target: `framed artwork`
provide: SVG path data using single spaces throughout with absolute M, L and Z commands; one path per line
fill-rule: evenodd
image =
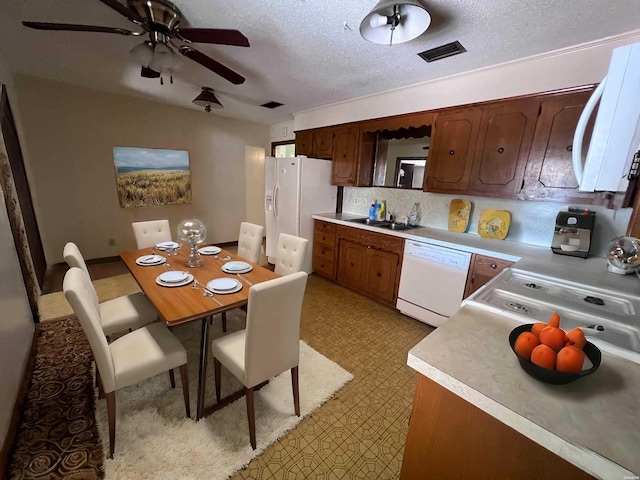
M 120 207 L 124 208 L 181 204 L 188 204 L 192 202 L 189 162 L 188 151 L 127 147 L 113 147 L 113 152 L 116 176 L 116 184 Z

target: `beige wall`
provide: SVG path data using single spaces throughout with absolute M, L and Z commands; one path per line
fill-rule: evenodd
M 24 156 L 29 169 L 31 187 L 48 265 L 61 262 L 63 245 L 70 240 L 76 242 L 87 259 L 113 256 L 122 251 L 136 248 L 130 222 L 167 217 L 174 231 L 181 220 L 198 217 L 207 227 L 207 241 L 222 242 L 237 240 L 239 224 L 247 218 L 245 171 L 247 147 L 267 148 L 269 141 L 269 126 L 219 117 L 214 114 L 179 108 L 30 77 L 16 76 L 15 81 L 23 129 Z M 189 151 L 193 204 L 120 209 L 116 191 L 112 146 L 131 146 Z M 109 245 L 110 238 L 116 245 Z
M 0 188 L 0 313 L 0 369 L 0 448 L 12 439 L 6 438 L 14 405 L 16 401 L 20 385 L 28 362 L 34 329 L 33 322 L 25 288 L 22 279 L 19 262 L 14 243 L 5 206 L 3 193 Z M 0 84 L 6 84 L 12 109 L 16 110 L 13 104 L 13 89 L 10 77 L 0 61 Z M 0 155 L 6 156 L 3 138 L 0 132 Z

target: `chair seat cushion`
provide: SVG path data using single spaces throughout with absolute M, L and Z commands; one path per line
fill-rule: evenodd
M 213 341 L 211 347 L 211 352 L 214 358 L 218 359 L 232 374 L 244 384 L 245 356 L 245 330 L 241 330 L 224 336 Z M 244 385 L 249 388 L 255 385 Z
M 156 311 L 145 295 L 141 291 L 133 294 L 128 295 L 109 300 L 100 304 L 100 313 L 102 329 L 105 335 L 110 335 L 130 328 L 135 329 L 149 324 L 157 320 L 158 315 Z
M 169 330 L 164 324 L 157 322 L 134 331 L 117 339 L 109 345 L 112 356 L 115 375 L 115 390 L 119 389 L 177 367 L 187 363 L 187 352 L 180 342 Z

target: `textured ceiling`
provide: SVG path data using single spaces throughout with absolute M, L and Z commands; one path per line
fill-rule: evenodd
M 376 4 L 376 0 L 174 0 L 191 27 L 231 28 L 239 30 L 250 40 L 251 48 L 195 44 L 196 48 L 246 77 L 246 83 L 236 86 L 185 57 L 185 68 L 174 77 L 174 85 L 140 77 L 139 69 L 127 51 L 141 42 L 141 38 L 99 33 L 39 31 L 21 26 L 24 20 L 109 26 L 137 30 L 131 22 L 97 0 L 0 0 L 0 61 L 11 71 L 101 90 L 155 100 L 187 108 L 200 108 L 190 103 L 203 86 L 213 87 L 224 108 L 211 113 L 270 124 L 293 119 L 293 113 L 316 107 L 497 64 L 634 30 L 640 26 L 640 1 L 633 0 L 422 0 L 432 17 L 431 26 L 421 37 L 407 43 L 391 46 L 370 44 L 359 35 L 360 22 Z M 456 40 L 460 41 L 468 52 L 428 64 L 415 54 Z M 280 102 L 285 105 L 272 111 L 258 106 L 268 101 Z

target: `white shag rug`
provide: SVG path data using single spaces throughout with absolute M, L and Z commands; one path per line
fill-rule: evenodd
M 273 379 L 255 394 L 255 406 L 257 449 L 253 451 L 250 445 L 246 409 L 246 401 L 244 397 L 198 422 L 186 418 L 179 369 L 175 372 L 176 388 L 171 390 L 168 374 L 163 374 L 116 392 L 116 435 L 114 460 L 105 459 L 106 480 L 118 479 L 191 480 L 199 479 L 216 480 L 230 477 L 326 401 L 338 390 L 353 378 L 351 374 L 301 341 L 299 371 L 301 417 L 297 417 L 294 412 L 290 372 L 286 372 Z M 192 419 L 196 414 L 199 347 L 201 323 L 197 321 L 173 329 L 173 333 L 180 339 L 188 352 L 190 393 Z M 96 406 L 96 416 L 104 451 L 108 452 L 108 426 L 105 399 L 98 399 Z M 223 397 L 242 388 L 241 383 L 223 368 L 222 389 Z M 215 404 L 215 393 L 212 356 L 208 361 L 206 406 Z M 244 314 L 239 309 L 228 312 L 228 333 L 244 327 Z M 222 335 L 218 315 L 210 329 L 210 339 Z

